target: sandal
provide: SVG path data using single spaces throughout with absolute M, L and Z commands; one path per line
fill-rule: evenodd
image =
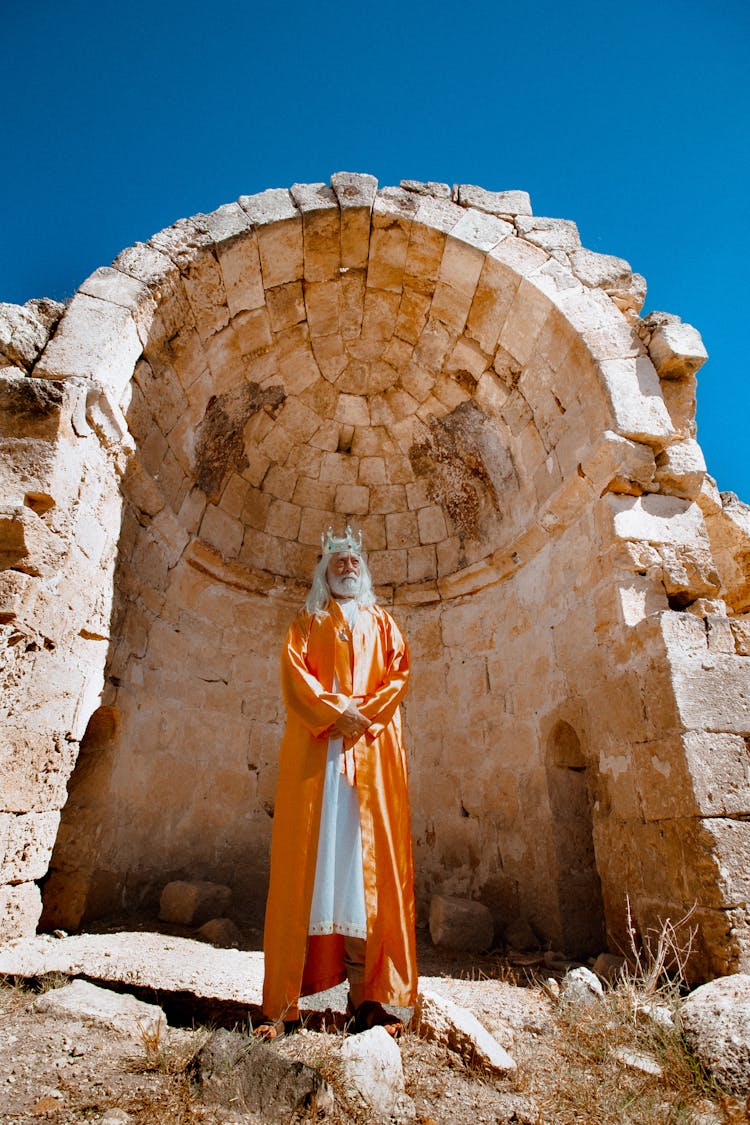
M 351 1018 L 352 1031 L 356 1034 L 381 1025 L 392 1038 L 399 1038 L 404 1029 L 403 1021 L 398 1017 L 387 1012 L 379 1002 L 372 1000 L 365 1000 L 355 1010 L 349 999 L 347 1006 L 347 1011 Z
M 295 1020 L 285 1021 L 281 1018 L 275 1020 L 269 1017 L 261 1016 L 259 1022 L 251 1028 L 251 1035 L 255 1038 L 267 1042 L 271 1042 L 298 1029 L 302 1023 L 299 1019 Z

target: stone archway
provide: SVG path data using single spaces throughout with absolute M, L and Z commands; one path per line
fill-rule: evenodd
M 410 638 L 416 672 L 407 705 L 419 888 L 422 901 L 435 889 L 483 898 L 501 925 L 522 912 L 546 937 L 554 895 L 547 876 L 554 859 L 543 734 L 550 717 L 571 700 L 585 717 L 598 798 L 592 819 L 609 940 L 623 933 L 626 892 L 644 923 L 702 905 L 704 969 L 742 956 L 745 932 L 719 862 L 742 829 L 728 812 L 731 840 L 715 823 L 695 783 L 706 727 L 679 686 L 680 676 L 711 697 L 705 620 L 732 639 L 742 632 L 716 599 L 738 588 L 719 576 L 699 500 L 726 557 L 737 551 L 720 504 L 712 498 L 692 429 L 694 373 L 704 354 L 694 331 L 670 318 L 638 320 L 644 285 L 624 262 L 583 250 L 573 223 L 533 217 L 525 194 L 412 184 L 379 190 L 371 177 L 340 173 L 326 184 L 272 190 L 175 224 L 86 281 L 32 370 L 39 385 L 65 388 L 51 464 L 69 444 L 78 451 L 78 492 L 47 513 L 19 516 L 33 552 L 33 534 L 53 531 L 68 545 L 67 574 L 79 602 L 68 607 L 64 703 L 38 729 L 74 748 L 99 702 L 120 714 L 117 752 L 101 803 L 97 855 L 66 855 L 61 866 L 90 868 L 81 918 L 151 902 L 165 880 L 187 873 L 228 881 L 256 911 L 262 907 L 281 715 L 275 656 L 314 562 L 322 527 L 348 519 L 362 527 L 383 600 L 392 603 Z M 736 761 L 747 723 L 740 709 L 726 705 L 719 721 L 724 757 Z M 733 639 L 727 675 L 748 675 Z M 668 795 L 656 783 L 669 772 Z

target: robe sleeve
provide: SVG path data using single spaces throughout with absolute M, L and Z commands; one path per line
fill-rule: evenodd
M 384 614 L 385 645 L 386 651 L 384 677 L 377 689 L 366 697 L 358 706 L 359 711 L 367 718 L 371 720 L 371 724 L 365 732 L 365 738 L 371 741 L 379 736 L 392 719 L 407 688 L 409 672 L 409 661 L 407 648 L 403 636 L 390 615 Z
M 281 658 L 281 681 L 283 697 L 287 707 L 316 738 L 324 734 L 348 707 L 348 696 L 327 690 L 307 667 L 306 658 L 308 631 L 296 620 L 289 629 Z

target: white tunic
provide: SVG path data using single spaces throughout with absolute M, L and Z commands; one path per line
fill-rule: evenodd
M 308 931 L 310 935 L 337 934 L 365 939 L 367 934 L 358 792 L 356 786 L 350 785 L 341 770 L 342 737 L 331 737 L 328 745 L 315 878 Z M 357 614 L 357 602 L 353 599 L 338 603 L 352 630 Z

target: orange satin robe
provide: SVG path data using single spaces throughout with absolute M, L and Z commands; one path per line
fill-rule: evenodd
M 270 882 L 264 932 L 265 969 L 263 1012 L 271 1018 L 296 1019 L 298 998 L 331 987 L 346 979 L 341 935 L 307 936 L 314 882 L 329 730 L 352 696 L 365 697 L 358 709 L 373 723 L 354 745 L 361 828 L 367 924 L 365 998 L 407 1007 L 415 1004 L 417 987 L 413 869 L 406 759 L 402 738 L 399 704 L 406 690 L 409 668 L 406 644 L 393 619 L 380 607 L 360 608 L 352 632 L 335 600 L 330 602 L 329 613 L 315 618 L 303 611 L 289 629 L 281 658 L 282 688 L 287 710 L 287 722 L 282 743 L 272 837 Z M 333 692 L 334 674 L 339 688 Z

